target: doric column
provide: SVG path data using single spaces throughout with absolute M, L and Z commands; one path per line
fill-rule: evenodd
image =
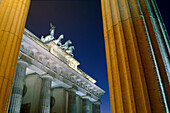
M 76 95 L 76 107 L 77 113 L 81 113 L 82 109 L 82 100 L 80 96 L 78 95 Z
M 40 113 L 50 113 L 50 106 L 51 92 L 51 83 L 52 77 L 48 75 L 44 75 L 43 77 L 42 75 L 42 85 L 40 97 Z
M 101 102 L 95 102 L 93 105 L 93 112 L 96 113 L 100 113 L 100 106 Z
M 76 106 L 76 93 L 73 91 L 68 91 L 68 113 L 77 113 Z
M 91 107 L 91 103 L 89 99 L 83 99 L 82 104 L 83 107 L 81 108 L 83 109 L 82 112 L 83 113 L 93 113 L 90 111 L 92 111 Z
M 0 113 L 6 113 L 7 111 L 8 106 L 10 98 L 11 91 L 13 83 L 16 66 L 18 58 L 19 51 L 21 43 L 23 33 L 26 20 L 28 12 L 30 1 L 31 0 L 2 0 L 0 4 Z
M 20 112 L 22 97 L 24 82 L 24 77 L 26 73 L 26 71 L 27 63 L 25 61 L 21 61 L 21 60 L 17 62 L 17 66 L 15 74 L 15 78 L 12 91 L 11 100 L 10 102 L 9 113 L 18 113 Z
M 166 33 L 158 12 L 156 5 L 155 0 L 101 0 L 102 8 L 103 23 L 105 43 L 107 63 L 110 94 L 111 108 L 112 113 L 137 113 L 159 113 L 168 112 L 168 105 L 170 108 L 170 89 L 168 79 L 169 72 L 170 62 L 168 58 L 169 50 L 169 44 L 168 46 L 169 39 Z

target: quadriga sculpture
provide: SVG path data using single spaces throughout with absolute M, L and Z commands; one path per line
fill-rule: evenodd
M 69 49 L 68 48 L 70 44 L 71 46 L 72 42 L 69 40 L 65 42 L 66 43 L 60 46 L 63 50 Z
M 50 25 L 51 29 L 50 30 L 50 35 L 48 35 L 44 38 L 42 35 L 41 40 L 41 41 L 45 42 L 43 43 L 48 42 L 54 39 L 55 25 L 54 27 L 51 23 Z
M 73 57 L 74 57 L 73 52 L 73 50 L 75 50 L 74 46 L 72 46 L 68 47 L 68 49 L 66 50 L 66 54 L 67 53 Z
M 61 41 L 64 37 L 63 33 L 62 36 L 61 34 L 57 40 L 53 40 L 53 42 L 60 46 L 62 45 Z

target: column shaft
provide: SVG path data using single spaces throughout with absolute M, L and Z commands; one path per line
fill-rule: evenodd
M 94 108 L 93 109 L 94 113 L 100 113 L 100 104 L 94 104 Z
M 76 95 L 76 105 L 77 113 L 81 113 L 82 109 L 82 100 L 80 96 L 78 95 Z
M 0 4 L 0 54 L 1 52 L 0 57 L 0 113 L 8 112 L 7 111 L 7 110 L 10 98 L 11 91 L 13 83 L 16 66 L 17 61 L 20 47 L 22 37 L 25 24 L 28 11 L 30 2 L 30 0 L 2 0 Z
M 164 45 L 166 37 L 162 36 L 163 32 L 158 23 L 158 18 L 156 18 L 153 3 L 155 3 L 154 0 L 101 0 L 102 7 L 103 23 L 105 43 L 107 63 L 109 84 L 110 93 L 111 109 L 112 113 L 145 113 L 150 113 L 152 112 L 157 113 L 161 113 L 167 110 L 166 103 L 170 103 L 169 99 L 170 91 L 168 83 L 168 71 L 167 67 L 169 67 L 168 60 L 167 58 L 161 58 L 163 57 L 167 57 L 168 51 L 167 53 L 168 48 Z
M 82 113 L 92 113 L 91 104 L 92 103 L 88 100 L 90 99 L 83 99 L 83 108 Z
M 51 78 L 43 76 L 45 77 L 41 78 L 43 79 L 42 82 L 42 86 L 40 98 L 40 113 L 50 113 L 50 106 L 51 92 Z
M 22 99 L 23 88 L 24 84 L 24 77 L 26 73 L 26 71 L 27 63 L 23 61 L 18 61 L 16 70 L 15 75 L 15 80 L 13 86 L 11 98 L 9 110 L 9 113 L 19 113 L 20 111 Z
M 76 96 L 75 92 L 71 91 L 69 91 L 68 94 L 68 113 L 77 113 L 76 106 Z

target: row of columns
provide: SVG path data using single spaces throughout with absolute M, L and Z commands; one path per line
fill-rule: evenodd
M 24 77 L 26 74 L 27 63 L 24 61 L 20 61 L 22 60 L 18 61 L 15 76 L 15 80 L 13 86 L 11 97 L 10 104 L 8 111 L 10 113 L 19 113 L 21 108 L 22 99 L 24 83 Z M 91 104 L 93 103 L 88 100 L 90 99 L 82 99 L 82 110 L 78 111 L 77 110 L 77 104 L 78 104 L 76 100 L 76 96 L 77 96 L 75 92 L 70 90 L 68 90 L 68 97 L 67 102 L 68 100 L 68 105 L 66 105 L 65 109 L 69 109 L 64 111 L 70 113 L 100 113 L 100 103 L 97 103 L 93 105 Z M 40 109 L 40 113 L 50 113 L 50 109 L 51 95 L 51 85 L 52 77 L 48 75 L 45 75 L 41 77 L 42 81 L 41 87 L 40 102 L 40 106 L 39 104 Z M 92 107 L 93 106 L 95 107 Z

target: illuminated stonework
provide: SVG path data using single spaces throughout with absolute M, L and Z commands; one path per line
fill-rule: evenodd
M 107 61 L 108 76 L 110 89 L 110 95 L 111 109 L 112 113 L 169 113 L 170 103 L 170 61 L 169 57 L 170 47 L 170 41 L 161 17 L 157 6 L 155 0 L 101 0 L 103 21 L 104 36 Z
M 82 110 L 81 106 L 88 106 L 85 102 L 84 105 L 82 100 L 89 101 L 89 106 L 100 106 L 100 96 L 106 92 L 93 83 L 97 82 L 77 67 L 80 63 L 64 51 L 52 41 L 44 44 L 41 40 L 26 29 L 25 28 L 24 32 L 20 50 L 19 55 L 19 62 L 25 62 L 29 66 L 25 66 L 24 70 L 22 74 L 25 73 L 24 84 L 19 85 L 22 92 L 24 85 L 27 90 L 22 98 L 22 93 L 18 95 L 22 101 L 22 106 L 21 101 L 16 105 L 16 98 L 11 97 L 13 101 L 11 103 L 9 109 L 12 112 L 18 112 L 20 106 L 21 104 L 21 111 L 19 112 L 24 112 L 24 110 L 29 111 L 32 113 L 42 112 L 46 112 L 50 113 L 50 108 L 52 112 L 56 112 L 65 113 L 66 110 L 69 113 L 75 113 Z M 23 82 L 23 79 L 18 79 L 21 78 L 17 73 L 22 70 L 19 68 L 25 63 L 18 63 L 21 64 L 17 66 L 19 71 L 16 72 L 16 84 Z M 92 107 L 87 109 L 88 113 L 92 113 L 92 110 L 96 111 L 100 111 L 99 107 Z M 15 95 L 19 94 L 15 91 L 19 88 L 14 88 L 12 94 Z M 14 110 L 13 106 L 18 106 Z M 51 109 L 50 106 L 50 101 L 51 102 Z M 57 103 L 60 102 L 61 104 Z
M 0 63 L 1 61 L 0 66 L 0 113 L 6 113 L 8 109 L 10 97 L 11 92 L 13 84 L 15 72 L 17 61 L 18 56 L 21 42 L 25 24 L 29 8 L 30 2 L 30 0 L 0 0 Z

